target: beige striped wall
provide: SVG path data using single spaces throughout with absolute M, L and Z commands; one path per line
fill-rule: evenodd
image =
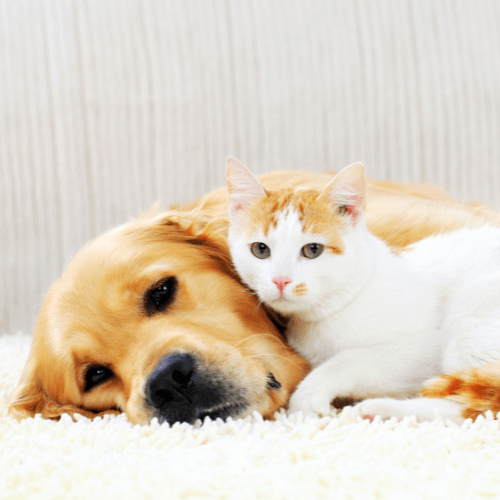
M 434 183 L 449 189 L 456 197 L 479 199 L 500 205 L 500 2 L 496 0 L 0 0 L 0 332 L 31 329 L 44 292 L 78 248 L 98 233 L 135 215 L 161 197 L 164 207 L 173 202 L 192 199 L 223 183 L 224 158 L 229 154 L 239 157 L 258 173 L 277 168 L 321 170 L 364 160 L 372 177 Z

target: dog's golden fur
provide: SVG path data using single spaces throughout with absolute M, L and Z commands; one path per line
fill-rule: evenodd
M 221 189 L 206 196 L 192 206 L 163 213 L 151 213 L 104 234 L 82 249 L 47 294 L 35 328 L 31 352 L 10 406 L 10 412 L 20 418 L 38 413 L 47 418 L 57 418 L 65 412 L 93 417 L 103 412 L 125 411 L 132 422 L 145 423 L 155 416 L 168 421 L 190 421 L 203 416 L 241 416 L 255 410 L 267 417 L 286 404 L 291 393 L 308 370 L 308 364 L 287 346 L 276 326 L 254 296 L 241 284 L 232 267 L 226 242 L 227 221 L 227 194 Z M 372 231 L 397 249 L 440 231 L 447 231 L 466 226 L 476 227 L 488 223 L 500 225 L 500 214 L 482 205 L 456 202 L 440 191 L 427 186 L 371 181 L 368 192 L 367 221 Z M 151 403 L 150 384 L 163 359 L 172 355 L 194 359 L 189 377 L 208 385 L 211 397 L 185 413 L 173 413 Z M 266 188 L 299 187 L 321 188 L 332 178 L 333 173 L 275 172 L 260 177 Z M 168 277 L 175 285 L 175 294 L 165 311 L 148 310 L 151 290 Z M 89 367 L 106 367 L 111 375 L 102 382 L 86 389 Z M 451 394 L 450 390 L 442 390 L 437 397 Z

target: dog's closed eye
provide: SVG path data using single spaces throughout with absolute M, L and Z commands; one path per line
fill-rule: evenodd
M 89 391 L 98 385 L 102 384 L 110 379 L 114 376 L 113 371 L 108 367 L 100 365 L 91 365 L 85 373 L 85 380 L 84 393 Z
M 173 301 L 177 287 L 177 280 L 173 276 L 153 285 L 148 291 L 145 296 L 145 307 L 148 315 L 152 315 L 158 312 L 163 312 L 172 301 Z
M 274 373 L 269 373 L 268 376 L 268 383 L 267 381 L 268 387 L 269 387 L 273 389 L 280 389 L 281 387 L 281 383 L 277 380 L 273 374 Z

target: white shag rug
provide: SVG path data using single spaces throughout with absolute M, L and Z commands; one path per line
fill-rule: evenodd
M 30 347 L 30 335 L 0 335 L 0 499 L 7 499 L 175 499 L 395 499 L 485 499 L 500 498 L 500 423 L 490 414 L 473 424 L 469 421 L 460 427 L 441 421 L 419 424 L 411 417 L 399 422 L 363 421 L 353 417 L 347 409 L 338 415 L 321 419 L 302 418 L 300 414 L 289 416 L 284 412 L 278 413 L 275 421 L 263 421 L 259 414 L 239 420 L 197 422 L 194 426 L 186 424 L 161 425 L 155 420 L 148 426 L 134 426 L 123 416 L 91 420 L 82 417 L 75 423 L 66 415 L 58 422 L 30 418 L 19 423 L 4 414 L 7 394 L 15 387 Z

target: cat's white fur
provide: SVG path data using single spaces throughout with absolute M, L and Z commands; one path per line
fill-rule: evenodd
M 299 410 L 325 415 L 330 413 L 330 402 L 338 396 L 366 400 L 356 406 L 356 411 L 363 416 L 401 417 L 413 413 L 421 420 L 434 419 L 436 409 L 446 418 L 460 422 L 461 405 L 451 401 L 421 398 L 406 400 L 401 399 L 415 396 L 425 381 L 442 373 L 483 364 L 500 358 L 500 230 L 496 228 L 464 229 L 427 238 L 400 255 L 393 254 L 386 244 L 368 231 L 361 208 L 364 201 L 364 170 L 357 165 L 345 168 L 329 186 L 333 201 L 339 206 L 347 202 L 341 191 L 352 195 L 353 210 L 359 215 L 345 214 L 346 224 L 342 226 L 343 254 L 325 252 L 316 259 L 308 259 L 301 255 L 300 248 L 309 243 L 328 244 L 323 236 L 304 233 L 297 213 L 289 209 L 280 214 L 278 224 L 265 235 L 261 229 L 251 235 L 241 227 L 239 213 L 249 208 L 258 195 L 248 197 L 231 216 L 229 243 L 234 265 L 242 278 L 266 304 L 289 317 L 286 335 L 290 345 L 311 363 L 312 371 L 300 384 L 290 400 L 289 409 L 292 413 Z M 271 250 L 271 257 L 259 260 L 248 249 L 253 242 L 264 242 Z M 247 185 L 258 181 L 241 165 L 233 160 L 227 170 L 238 169 L 239 178 L 246 178 Z M 281 295 L 272 278 L 286 275 L 291 281 Z M 306 284 L 308 294 L 296 297 L 292 292 L 295 284 Z M 260 192 L 254 184 L 252 193 Z

